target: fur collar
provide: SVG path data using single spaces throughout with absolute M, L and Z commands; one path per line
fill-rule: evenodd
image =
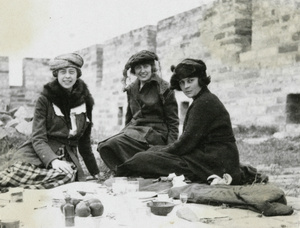
M 46 96 L 50 101 L 60 108 L 61 111 L 64 115 L 68 123 L 69 123 L 70 119 L 70 109 L 81 105 L 84 103 L 86 104 L 87 112 L 87 116 L 91 122 L 92 120 L 92 111 L 94 103 L 94 101 L 90 92 L 87 85 L 81 79 L 77 79 L 77 82 L 74 84 L 73 89 L 71 92 L 63 88 L 59 83 L 57 79 L 51 82 L 50 82 L 45 85 L 43 90 L 42 95 Z

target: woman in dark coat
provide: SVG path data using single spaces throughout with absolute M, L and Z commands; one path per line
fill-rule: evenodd
M 84 180 L 84 175 L 77 156 L 77 149 L 82 157 L 91 175 L 98 176 L 99 170 L 91 148 L 91 142 L 92 112 L 94 101 L 90 93 L 86 84 L 79 78 L 81 75 L 81 68 L 84 62 L 81 56 L 74 53 L 59 56 L 50 62 L 50 68 L 55 78 L 52 82 L 46 84 L 41 94 L 36 103 L 33 121 L 32 132 L 31 138 L 20 147 L 11 160 L 12 165 L 0 173 L 0 186 L 12 187 L 21 186 L 28 188 L 52 188 L 73 181 L 76 176 L 78 180 Z
M 146 151 L 137 154 L 117 168 L 117 176 L 140 176 L 148 178 L 156 178 L 162 176 L 167 176 L 171 173 L 175 173 L 178 175 L 183 175 L 190 180 L 204 183 L 208 182 L 207 178 L 214 174 L 222 178 L 224 174 L 229 174 L 232 178 L 231 184 L 238 184 L 241 178 L 239 164 L 239 155 L 232 128 L 229 114 L 220 100 L 208 90 L 207 86 L 210 82 L 210 78 L 206 74 L 206 66 L 203 61 L 194 59 L 185 59 L 175 67 L 172 68 L 173 72 L 171 79 L 171 88 L 183 91 L 186 96 L 193 99 L 193 101 L 188 110 L 185 118 L 182 135 L 175 142 L 163 147 L 153 147 Z
M 154 145 L 165 145 L 173 142 L 177 139 L 179 122 L 178 115 L 178 108 L 174 93 L 173 91 L 169 89 L 169 84 L 160 77 L 160 72 L 158 58 L 156 54 L 152 52 L 144 50 L 137 53 L 130 57 L 125 67 L 123 74 L 126 83 L 127 73 L 128 71 L 138 78 L 124 90 L 127 92 L 128 105 L 126 115 L 125 128 L 118 134 L 110 138 L 99 143 L 98 148 L 101 157 L 110 170 L 115 171 L 115 168 L 137 153 L 148 149 Z

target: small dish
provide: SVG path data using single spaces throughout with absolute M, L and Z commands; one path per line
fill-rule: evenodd
M 147 206 L 150 207 L 152 213 L 156 215 L 163 216 L 165 216 L 170 213 L 173 209 L 175 205 L 174 203 L 167 201 L 152 201 L 147 203 Z

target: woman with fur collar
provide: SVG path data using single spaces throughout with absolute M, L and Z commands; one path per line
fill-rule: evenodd
M 123 90 L 127 92 L 127 110 L 125 118 L 125 127 L 120 133 L 109 138 L 99 143 L 98 150 L 105 164 L 114 172 L 115 168 L 139 152 L 145 150 L 154 145 L 165 145 L 173 142 L 177 139 L 179 122 L 178 115 L 178 108 L 174 93 L 169 87 L 169 83 L 163 80 L 160 75 L 160 69 L 158 56 L 151 51 L 143 50 L 131 56 L 125 66 L 123 73 L 124 84 L 126 84 L 127 73 L 130 73 L 137 78 Z
M 91 175 L 98 177 L 99 170 L 93 153 L 91 147 L 91 142 L 92 112 L 94 101 L 89 91 L 87 85 L 80 79 L 81 73 L 81 68 L 84 62 L 81 56 L 73 53 L 58 56 L 49 63 L 55 80 L 46 84 L 41 94 L 36 103 L 33 121 L 32 132 L 31 138 L 20 147 L 11 160 L 12 164 L 8 169 L 0 173 L 1 186 L 22 186 L 28 188 L 51 188 L 76 180 L 84 180 L 85 178 L 77 156 L 77 149 L 82 157 Z

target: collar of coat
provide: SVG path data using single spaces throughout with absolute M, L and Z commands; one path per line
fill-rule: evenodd
M 197 95 L 192 98 L 194 100 L 195 100 L 199 97 L 206 92 L 210 92 L 208 88 L 206 87 L 208 86 L 203 86 Z
M 167 91 L 165 90 L 169 89 L 169 83 L 165 81 L 160 77 L 156 75 L 152 76 L 150 80 L 147 82 L 145 83 L 148 83 L 153 82 L 153 81 L 157 83 L 158 88 L 160 96 L 161 95 L 162 95 Z M 134 87 L 135 88 L 140 88 L 140 80 L 137 78 L 135 81 L 128 86 L 128 89 L 130 89 Z
M 77 79 L 76 83 L 75 83 L 71 92 L 63 88 L 59 83 L 57 79 L 51 82 L 50 82 L 45 85 L 43 90 L 42 95 L 46 96 L 50 101 L 60 108 L 61 111 L 64 115 L 69 124 L 70 118 L 70 110 L 83 104 L 84 103 L 86 104 L 87 116 L 91 122 L 92 120 L 92 112 L 94 101 L 91 95 L 87 85 L 81 79 Z

